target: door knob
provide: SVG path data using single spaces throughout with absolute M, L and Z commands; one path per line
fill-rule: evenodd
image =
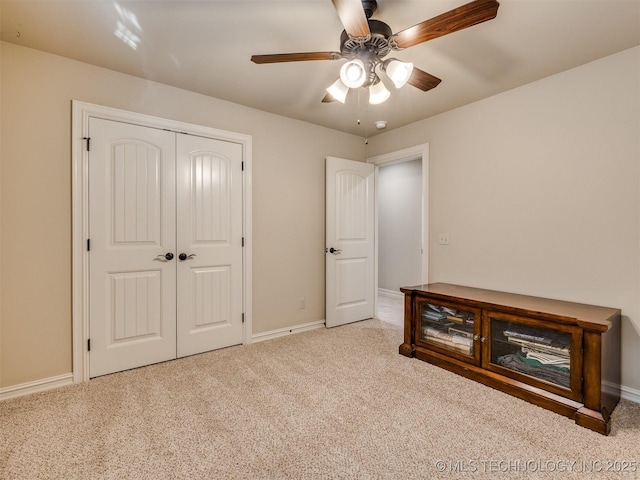
M 178 260 L 184 261 L 188 259 L 190 259 L 196 256 L 196 254 L 191 254 L 187 255 L 186 253 L 180 253 L 178 258 L 180 259 Z
M 332 247 L 329 250 L 329 252 L 335 255 L 339 254 L 343 251 L 340 249 L 336 249 Z
M 169 261 L 173 259 L 174 258 L 174 254 L 170 252 L 167 253 L 163 255 L 156 255 L 158 256 L 155 258 L 160 258 L 158 257 L 164 258 Z

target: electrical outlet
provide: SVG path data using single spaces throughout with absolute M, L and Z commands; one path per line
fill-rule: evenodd
M 439 244 L 442 245 L 448 245 L 450 244 L 449 239 L 449 234 L 447 233 L 440 233 L 439 236 Z
M 303 297 L 302 296 L 299 300 L 299 309 L 305 309 L 306 307 L 306 299 Z

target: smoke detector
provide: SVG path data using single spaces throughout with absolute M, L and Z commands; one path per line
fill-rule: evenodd
M 387 125 L 387 122 L 383 120 L 380 120 L 375 122 L 375 127 L 379 130 L 385 129 Z

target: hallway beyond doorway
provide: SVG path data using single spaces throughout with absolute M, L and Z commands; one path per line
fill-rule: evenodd
M 404 327 L 404 298 L 400 296 L 390 295 L 378 291 L 377 318 L 382 321 L 393 324 L 400 327 Z

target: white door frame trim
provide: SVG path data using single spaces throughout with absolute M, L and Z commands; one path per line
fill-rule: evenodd
M 87 241 L 89 232 L 88 175 L 88 156 L 85 140 L 88 135 L 89 118 L 93 117 L 174 131 L 242 144 L 244 166 L 243 185 L 243 235 L 244 239 L 243 260 L 243 310 L 244 314 L 243 343 L 247 344 L 252 342 L 252 136 L 161 118 L 73 100 L 72 105 L 72 137 L 71 142 L 72 152 L 72 355 L 73 383 L 89 381 L 89 363 L 87 343 L 89 330 L 88 296 L 89 292 L 88 260 Z
M 375 295 L 374 300 L 375 314 L 377 317 L 378 291 L 378 242 L 379 238 L 378 233 L 378 200 L 379 168 L 400 163 L 421 159 L 422 165 L 422 250 L 421 283 L 428 284 L 429 249 L 429 144 L 427 143 L 401 150 L 368 158 L 367 163 L 375 164 L 375 225 L 374 258 Z

